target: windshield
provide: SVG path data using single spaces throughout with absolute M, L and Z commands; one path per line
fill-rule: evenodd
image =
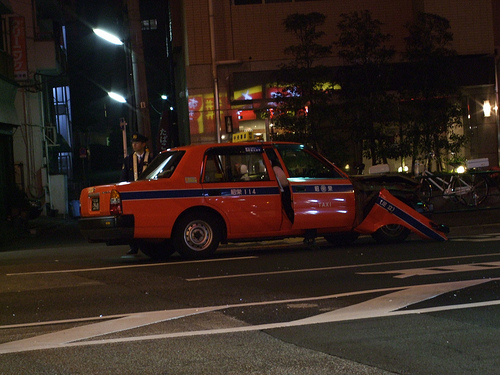
M 169 178 L 173 173 L 179 162 L 184 154 L 184 151 L 168 151 L 160 154 L 152 161 L 144 172 L 139 176 L 139 180 L 145 180 L 165 178 Z

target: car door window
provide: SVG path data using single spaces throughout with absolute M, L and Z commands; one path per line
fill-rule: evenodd
M 213 148 L 206 153 L 203 180 L 204 183 L 249 181 L 250 182 L 261 181 L 265 181 L 269 180 L 268 172 L 264 162 L 262 147 L 236 147 L 232 146 L 228 147 Z
M 290 178 L 309 178 L 313 179 L 324 178 L 343 178 L 333 165 L 326 160 L 311 152 L 307 148 L 302 145 L 277 145 L 276 147 L 288 171 Z

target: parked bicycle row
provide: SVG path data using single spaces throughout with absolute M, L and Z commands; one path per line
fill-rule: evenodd
M 463 206 L 470 207 L 476 207 L 483 204 L 500 203 L 492 199 L 488 200 L 488 197 L 500 197 L 500 168 L 496 167 L 490 167 L 487 157 L 484 159 L 476 159 L 468 161 L 465 167 L 461 168 L 457 165 L 453 165 L 454 169 L 450 172 L 432 172 L 426 168 L 416 168 L 416 174 L 412 179 L 417 182 L 416 190 L 419 195 L 421 200 L 429 204 L 436 204 L 438 200 L 442 203 L 447 201 L 452 202 L 456 202 Z M 389 169 L 387 165 L 378 165 L 370 168 L 369 174 L 388 173 Z M 422 167 L 423 163 L 418 166 Z

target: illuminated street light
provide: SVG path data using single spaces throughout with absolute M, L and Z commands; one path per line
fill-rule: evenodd
M 94 33 L 103 39 L 113 44 L 118 45 L 122 45 L 124 44 L 119 38 L 114 35 L 107 32 L 103 30 L 98 28 L 94 28 L 93 31 Z
M 129 58 L 132 69 L 132 75 L 131 73 L 132 82 L 129 82 L 129 90 L 132 86 L 134 94 L 134 112 L 137 123 L 137 130 L 148 139 L 148 145 L 151 149 L 151 129 L 149 113 L 149 108 L 144 56 L 142 42 L 141 21 L 139 7 L 139 0 L 127 0 L 127 4 L 130 34 L 127 39 L 127 47 L 117 36 L 98 28 L 93 29 L 94 33 L 105 40 L 116 45 L 124 45 L 127 61 Z
M 483 106 L 484 117 L 490 117 L 491 115 L 491 105 L 489 100 L 485 100 Z
M 109 92 L 108 94 L 112 99 L 121 103 L 125 103 L 127 102 L 125 98 L 121 95 L 113 92 Z

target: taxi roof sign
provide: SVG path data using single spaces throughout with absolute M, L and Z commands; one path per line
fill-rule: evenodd
M 249 132 L 240 132 L 232 134 L 232 141 L 233 143 L 242 142 L 254 141 L 254 136 L 252 131 L 247 131 Z

